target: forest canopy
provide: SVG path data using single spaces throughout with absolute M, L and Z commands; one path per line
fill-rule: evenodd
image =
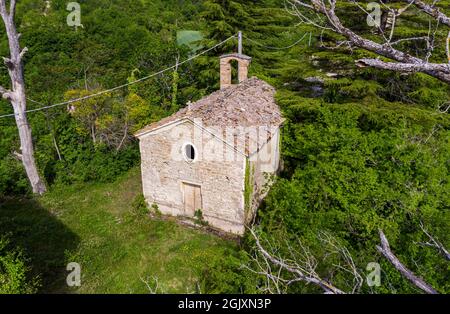
M 450 247 L 450 122 L 449 113 L 450 85 L 425 73 L 402 73 L 371 67 L 357 67 L 354 60 L 377 56 L 363 49 L 336 44 L 343 40 L 341 35 L 310 23 L 299 23 L 298 15 L 286 10 L 286 1 L 266 0 L 238 0 L 80 1 L 82 27 L 67 26 L 67 2 L 62 0 L 45 1 L 21 0 L 17 5 L 16 24 L 21 34 L 21 44 L 29 49 L 23 60 L 29 110 L 88 95 L 136 80 L 173 65 L 242 31 L 244 35 L 244 52 L 253 58 L 250 74 L 265 80 L 278 89 L 277 100 L 287 121 L 282 133 L 282 155 L 285 167 L 275 182 L 257 217 L 258 231 L 262 238 L 277 244 L 280 252 L 287 254 L 291 248 L 305 248 L 321 262 L 317 272 L 349 293 L 354 286 L 352 274 L 332 270 L 340 258 L 331 255 L 317 238 L 324 231 L 348 251 L 358 268 L 364 272 L 368 262 L 380 262 L 387 285 L 379 287 L 361 286 L 356 292 L 375 293 L 417 293 L 417 289 L 378 253 L 379 229 L 383 229 L 399 259 L 441 293 L 450 293 L 449 264 L 435 249 L 420 244 L 428 241 L 422 225 L 446 246 Z M 67 106 L 29 113 L 38 168 L 50 188 L 90 182 L 110 182 L 139 163 L 140 159 L 136 140 L 133 135 L 136 130 L 171 114 L 217 89 L 219 85 L 219 54 L 237 51 L 236 41 L 232 40 L 212 51 L 173 70 L 131 86 Z M 206 292 L 242 293 L 273 292 L 266 284 L 266 276 L 251 272 L 255 247 L 254 239 L 248 234 L 241 247 L 241 252 L 230 254 L 226 260 L 214 260 L 202 273 L 202 289 Z M 17 156 L 21 146 L 13 118 L 0 118 L 0 198 L 32 197 L 25 172 Z M 435 29 L 435 46 L 431 60 L 446 62 L 445 40 L 449 28 L 429 27 L 427 17 L 412 12 L 403 16 L 394 33 L 395 38 L 424 36 Z M 367 24 L 366 17 L 351 0 L 337 8 L 343 23 L 374 41 L 379 34 Z M 19 280 L 27 267 L 22 263 L 20 249 L 11 249 L 0 262 L 17 263 Z M 281 293 L 322 292 L 316 287 L 297 282 L 281 287 Z M 421 41 L 399 43 L 414 56 L 422 56 L 427 47 Z M 4 26 L 0 30 L 0 56 L 10 55 Z M 0 100 L 0 116 L 13 113 L 10 103 Z M 436 4 L 449 16 L 450 0 L 441 0 Z M 0 72 L 2 86 L 9 82 L 8 70 L 3 66 Z M 13 240 L 3 240 L 0 229 L 0 252 Z M 33 291 L 34 285 L 27 285 L 25 290 Z

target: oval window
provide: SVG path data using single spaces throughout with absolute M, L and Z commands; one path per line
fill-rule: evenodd
M 195 161 L 196 157 L 196 151 L 195 147 L 191 144 L 185 144 L 184 149 L 184 155 L 187 161 L 191 162 Z

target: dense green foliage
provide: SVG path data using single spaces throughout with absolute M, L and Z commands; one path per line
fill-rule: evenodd
M 17 249 L 11 249 L 9 242 L 6 238 L 2 237 L 0 240 L 0 294 L 20 294 L 35 293 L 38 280 L 29 278 L 29 270 L 22 252 Z
M 110 1 L 82 2 L 82 28 L 75 29 L 66 25 L 66 1 L 52 1 L 50 8 L 45 8 L 44 2 L 20 1 L 17 11 L 16 23 L 22 35 L 21 44 L 29 48 L 25 61 L 25 73 L 27 86 L 28 108 L 32 109 L 74 98 L 91 94 L 97 91 L 130 82 L 174 64 L 178 58 L 185 59 L 190 52 L 189 48 L 176 42 L 177 34 L 199 9 L 194 2 L 187 4 L 176 1 L 118 1 L 112 5 Z M 48 183 L 60 182 L 65 183 L 88 181 L 109 181 L 138 162 L 137 146 L 132 136 L 136 130 L 178 109 L 179 105 L 198 97 L 198 93 L 191 86 L 194 80 L 191 64 L 179 69 L 178 74 L 167 72 L 144 82 L 92 100 L 73 104 L 73 114 L 64 106 L 29 115 L 35 141 L 37 162 Z M 13 158 L 13 152 L 19 150 L 19 140 L 13 118 L 2 118 L 0 122 L 0 195 L 19 195 L 27 192 L 26 179 L 18 161 Z M 0 55 L 9 56 L 6 34 L 1 26 Z M 1 85 L 8 86 L 9 76 L 4 67 L 0 72 Z M 2 100 L 0 108 L 0 115 L 13 112 L 11 106 Z
M 400 259 L 442 291 L 449 291 L 448 278 L 442 275 L 448 272 L 448 263 L 434 249 L 419 246 L 416 242 L 427 242 L 427 238 L 420 228 L 420 222 L 444 243 L 449 243 L 450 203 L 449 157 L 450 153 L 450 120 L 447 116 L 431 115 L 427 110 L 390 104 L 368 106 L 357 104 L 334 105 L 317 102 L 312 105 L 290 94 L 280 95 L 279 101 L 290 119 L 284 130 L 283 152 L 286 167 L 284 176 L 279 179 L 266 201 L 266 206 L 260 213 L 261 226 L 270 234 L 278 232 L 293 238 L 298 238 L 311 247 L 317 242 L 317 233 L 325 230 L 330 232 L 350 249 L 362 269 L 370 262 L 384 260 L 376 253 L 376 247 L 379 243 L 378 229 L 382 229 L 390 240 L 392 247 Z M 405 292 L 413 289 L 395 275 L 395 271 L 385 264 L 386 278 L 396 290 Z M 389 292 L 384 285 L 379 292 Z M 318 246 L 318 254 L 324 254 Z
M 3 246 L 4 242 L 0 242 L 0 292 L 26 293 L 28 288 L 23 279 L 25 273 L 28 283 L 39 282 L 38 293 L 142 293 L 150 293 L 147 284 L 153 289 L 158 286 L 157 293 L 189 293 L 210 291 L 203 283 L 203 274 L 207 273 L 213 260 L 215 266 L 222 260 L 227 260 L 229 255 L 236 255 L 237 245 L 233 243 L 195 229 L 182 227 L 173 220 L 149 219 L 142 202 L 141 191 L 140 172 L 137 166 L 111 183 L 92 183 L 74 184 L 55 188 L 38 200 L 28 199 L 6 199 L 0 202 L 0 230 L 9 234 L 10 245 L 4 251 Z M 81 287 L 68 287 L 66 283 L 66 265 L 72 261 L 81 264 Z M 9 269 L 7 280 L 14 279 L 10 284 L 2 289 L 3 272 L 2 263 Z M 234 264 L 240 263 L 236 256 Z M 17 254 L 19 248 L 24 255 Z M 39 274 L 39 281 L 33 280 Z
M 28 98 L 39 102 L 28 101 L 29 109 L 93 93 L 144 77 L 192 56 L 194 52 L 217 44 L 240 30 L 244 32 L 244 53 L 253 57 L 250 72 L 278 88 L 278 101 L 287 119 L 283 132 L 282 148 L 284 169 L 261 209 L 258 220 L 262 236 L 280 243 L 279 252 L 289 254 L 285 239 L 293 247 L 299 240 L 321 261 L 320 274 L 345 290 L 350 291 L 351 279 L 343 272 L 330 272 L 337 260 L 317 238 L 324 231 L 348 249 L 362 274 L 368 262 L 380 262 L 383 271 L 382 286 L 372 289 L 364 285 L 361 292 L 418 292 L 376 250 L 379 228 L 383 229 L 401 261 L 441 292 L 449 292 L 449 266 L 435 249 L 417 244 L 427 240 L 420 223 L 449 249 L 450 213 L 450 118 L 442 111 L 450 98 L 450 86 L 423 74 L 405 75 L 368 68 L 355 68 L 354 59 L 375 56 L 362 50 L 335 45 L 343 37 L 306 25 L 297 25 L 298 19 L 285 11 L 283 0 L 257 0 L 81 1 L 83 28 L 74 29 L 66 25 L 66 1 L 55 0 L 48 10 L 41 1 L 21 0 L 17 12 L 17 25 L 23 35 L 21 41 L 30 49 L 24 61 Z M 13 223 L 11 199 L 7 203 L 7 216 L 0 216 L 0 233 L 13 228 L 11 241 L 32 253 L 37 252 L 32 239 L 26 239 L 19 230 L 30 228 L 42 236 L 35 222 L 50 220 L 51 239 L 62 232 L 67 242 L 58 243 L 58 252 L 35 256 L 36 272 L 50 278 L 58 277 L 52 271 L 67 261 L 66 252 L 86 259 L 91 265 L 88 277 L 94 281 L 79 292 L 129 291 L 121 279 L 131 277 L 121 274 L 111 288 L 94 273 L 101 268 L 99 260 L 121 260 L 125 266 L 148 262 L 147 257 L 137 257 L 144 244 L 138 241 L 148 231 L 160 242 L 151 250 L 158 251 L 164 240 L 163 233 L 177 230 L 177 236 L 167 254 L 181 250 L 182 257 L 169 261 L 166 287 L 171 291 L 180 291 L 190 284 L 190 278 L 183 278 L 184 286 L 179 287 L 172 276 L 191 246 L 197 249 L 189 262 L 195 272 L 201 292 L 260 293 L 264 279 L 247 270 L 242 264 L 252 267 L 253 239 L 246 238 L 239 251 L 234 247 L 201 255 L 204 246 L 196 240 L 183 246 L 181 232 L 171 225 L 149 225 L 127 216 L 126 228 L 116 228 L 109 212 L 104 207 L 98 213 L 72 190 L 81 183 L 109 182 L 139 163 L 137 144 L 132 135 L 136 130 L 219 88 L 218 54 L 236 51 L 236 41 L 232 40 L 210 53 L 170 71 L 145 81 L 91 100 L 30 114 L 39 168 L 52 188 L 69 198 L 74 197 L 84 205 L 76 210 L 54 192 L 43 202 L 55 212 L 64 203 L 64 223 L 70 225 L 84 242 L 79 249 L 74 248 L 76 236 L 61 226 L 44 208 L 20 200 L 18 209 L 39 208 L 39 213 L 28 220 L 21 211 L 23 224 Z M 4 117 L 0 122 L 0 197 L 29 194 L 29 189 L 24 170 L 14 154 L 20 147 L 14 119 Z M 403 14 L 392 39 L 428 35 L 430 25 L 426 16 L 413 10 Z M 371 39 L 380 40 L 378 33 L 366 25 L 366 18 L 352 2 L 343 2 L 337 9 L 344 23 Z M 447 30 L 442 25 L 435 34 L 436 47 L 429 60 L 441 63 L 445 60 L 444 42 Z M 421 57 L 429 52 L 423 42 L 403 42 L 396 47 Z M 2 253 L 2 260 L 20 265 L 19 279 L 27 267 L 16 259 L 20 253 Z M 317 288 L 296 282 L 286 292 L 320 292 Z M 139 275 L 146 275 L 142 268 L 133 269 L 129 272 L 136 276 L 132 291 L 141 291 Z M 0 32 L 0 55 L 8 55 L 7 41 L 2 26 Z M 136 213 L 145 210 L 142 197 L 137 197 L 132 207 Z M 110 206 L 129 208 L 133 198 L 126 197 L 126 202 L 118 201 Z M 1 100 L 0 115 L 13 112 L 9 104 Z M 125 260 L 118 252 L 125 248 L 131 251 L 132 258 Z M 0 72 L 2 86 L 10 80 L 4 67 Z M 151 261 L 153 268 L 162 271 L 160 261 Z M 50 286 L 43 277 L 45 290 L 59 289 Z M 448 13 L 448 0 L 439 3 Z M 126 241 L 138 238 L 130 249 Z M 119 239 L 116 246 L 110 238 Z M 95 197 L 104 201 L 100 192 Z

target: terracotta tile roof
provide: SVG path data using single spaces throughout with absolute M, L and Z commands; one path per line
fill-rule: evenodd
M 170 116 L 159 121 L 151 124 L 140 130 L 134 134 L 138 137 L 167 124 L 171 122 L 185 118 L 192 120 L 197 119 L 201 119 L 202 124 L 205 128 L 209 126 L 222 128 L 231 127 L 279 126 L 284 122 L 279 108 L 274 99 L 275 89 L 267 83 L 255 77 L 253 77 L 240 83 L 215 92 L 189 105 Z

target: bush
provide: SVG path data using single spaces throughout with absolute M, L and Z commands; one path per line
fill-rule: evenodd
M 309 105 L 301 99 L 287 97 L 280 100 L 289 120 L 283 131 L 283 152 L 286 168 L 282 178 L 277 181 L 266 199 L 266 206 L 260 212 L 259 219 L 264 230 L 270 235 L 285 234 L 294 238 L 299 237 L 306 246 L 316 248 L 315 253 L 320 256 L 321 247 L 317 247 L 317 232 L 329 231 L 348 247 L 363 270 L 370 261 L 381 261 L 388 282 L 400 292 L 413 292 L 417 291 L 377 254 L 376 247 L 379 243 L 378 228 L 383 229 L 391 243 L 392 249 L 410 269 L 420 275 L 441 292 L 450 292 L 447 263 L 436 251 L 420 246 L 416 242 L 427 242 L 426 237 L 418 225 L 421 221 L 444 245 L 449 246 L 450 212 L 450 173 L 450 120 L 448 115 L 438 115 L 426 110 L 408 107 L 370 106 L 355 104 L 342 104 L 338 105 L 322 104 Z M 377 292 L 388 292 L 390 288 L 383 286 Z
M 38 284 L 36 278 L 29 280 L 29 269 L 26 264 L 26 261 L 22 253 L 19 249 L 9 249 L 9 241 L 3 237 L 0 240 L 0 294 L 25 294 L 36 293 Z
M 111 182 L 121 174 L 132 168 L 139 162 L 139 151 L 135 146 L 131 146 L 118 152 L 112 151 L 106 147 L 100 147 L 89 149 L 79 151 L 71 160 L 59 161 L 56 164 L 56 182 L 60 184 L 70 184 L 78 182 L 100 182 L 104 183 Z
M 145 215 L 149 213 L 149 209 L 147 203 L 143 194 L 138 194 L 140 195 L 136 196 L 134 200 L 133 199 L 132 207 L 135 213 L 139 214 L 140 215 Z
M 219 256 L 211 259 L 208 267 L 202 270 L 200 274 L 199 273 L 201 293 L 216 294 L 214 293 L 231 294 L 253 294 L 258 292 L 257 288 L 259 284 L 259 277 L 242 266 L 248 262 L 248 256 L 246 252 L 242 251 L 233 251 L 229 250 Z
M 195 222 L 196 223 L 202 226 L 207 226 L 208 224 L 208 223 L 204 218 L 203 213 L 201 209 L 197 209 L 194 214 Z
M 24 169 L 20 162 L 11 157 L 7 157 L 0 161 L 0 196 L 12 196 L 28 194 L 30 191 L 29 183 Z

